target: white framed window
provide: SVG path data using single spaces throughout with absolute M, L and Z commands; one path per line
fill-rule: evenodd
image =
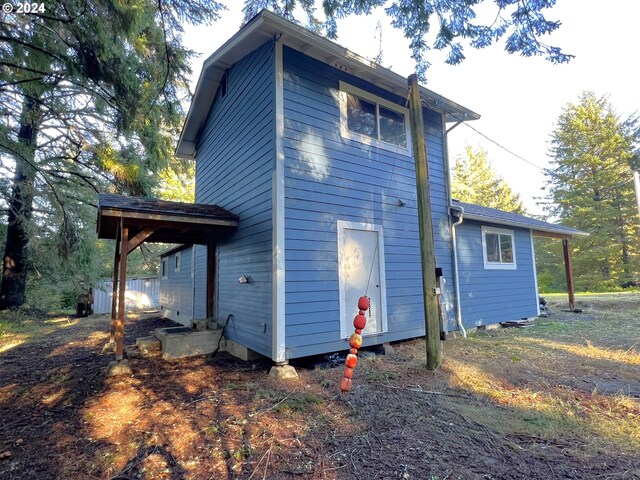
M 168 257 L 163 257 L 161 260 L 161 278 L 166 279 L 168 278 Z
M 340 115 L 340 130 L 343 137 L 379 147 L 384 149 L 410 155 L 410 137 L 409 114 L 408 109 L 341 81 L 339 85 Z
M 482 238 L 484 269 L 517 269 L 516 261 L 515 240 L 514 230 L 482 226 Z
M 174 260 L 174 272 L 180 272 L 181 266 L 181 261 L 182 253 L 183 252 L 179 251 L 175 253 Z

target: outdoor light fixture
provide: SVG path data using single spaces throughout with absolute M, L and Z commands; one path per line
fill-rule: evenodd
M 238 278 L 238 283 L 243 284 L 248 284 L 249 282 L 249 278 L 247 276 L 243 275 Z

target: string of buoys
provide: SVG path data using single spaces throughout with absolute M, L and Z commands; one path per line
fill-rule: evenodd
M 361 334 L 366 325 L 366 318 L 365 313 L 370 307 L 370 298 L 363 296 L 358 299 L 358 305 L 359 313 L 355 316 L 353 324 L 354 324 L 355 331 L 351 336 L 349 340 L 350 350 L 346 358 L 346 368 L 342 379 L 340 383 L 340 388 L 342 392 L 349 392 L 351 388 L 353 373 L 358 361 L 357 354 L 358 350 L 362 345 L 362 336 Z

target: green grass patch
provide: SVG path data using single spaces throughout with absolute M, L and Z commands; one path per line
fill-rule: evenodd
M 275 411 L 283 413 L 287 413 L 307 411 L 309 408 L 323 403 L 323 400 L 318 396 L 313 393 L 307 392 L 302 394 L 293 395 L 287 398 L 274 408 Z
M 397 379 L 399 377 L 398 373 L 389 371 L 374 371 L 370 373 L 366 376 L 367 382 L 372 383 L 387 383 L 391 380 Z

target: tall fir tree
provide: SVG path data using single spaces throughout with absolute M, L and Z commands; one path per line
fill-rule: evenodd
M 558 29 L 562 23 L 545 18 L 546 11 L 555 5 L 555 0 L 536 1 L 508 0 L 395 0 L 391 2 L 387 0 L 288 0 L 245 0 L 243 11 L 247 22 L 264 7 L 287 19 L 296 21 L 297 12 L 302 12 L 304 19 L 303 25 L 310 30 L 334 39 L 338 36 L 337 21 L 349 15 L 368 15 L 376 8 L 383 7 L 393 27 L 401 30 L 410 43 L 413 58 L 416 62 L 416 72 L 420 81 L 425 81 L 429 62 L 426 56 L 431 49 L 446 51 L 446 63 L 456 65 L 465 59 L 464 50 L 465 44 L 475 48 L 484 48 L 504 39 L 504 48 L 509 54 L 517 53 L 524 57 L 543 56 L 549 61 L 556 64 L 569 62 L 573 56 L 565 53 L 559 48 L 545 43 L 542 38 Z M 437 29 L 432 42 L 429 38 L 432 25 Z M 478 17 L 492 19 L 485 23 L 478 21 Z M 486 9 L 481 15 L 476 14 L 480 6 Z M 318 16 L 318 4 L 321 11 Z
M 222 5 L 210 0 L 132 0 L 125 2 L 106 0 L 61 0 L 44 4 L 43 10 L 30 14 L 6 13 L 0 23 L 0 102 L 3 112 L 0 122 L 0 153 L 4 165 L 13 165 L 13 179 L 5 184 L 4 191 L 8 217 L 0 292 L 0 308 L 17 307 L 24 303 L 31 242 L 39 239 L 45 245 L 54 239 L 61 258 L 68 258 L 80 245 L 80 239 L 94 229 L 96 192 L 106 189 L 143 195 L 151 192 L 159 174 L 173 163 L 173 145 L 182 121 L 181 103 L 188 94 L 186 76 L 190 70 L 189 61 L 191 54 L 180 43 L 181 22 L 202 23 L 215 19 Z
M 487 157 L 487 152 L 481 149 L 475 151 L 468 145 L 463 156 L 458 156 L 452 174 L 452 194 L 453 198 L 469 203 L 516 213 L 525 213 L 525 209 L 519 195 L 515 193 L 502 177 L 493 169 Z
M 582 92 L 577 103 L 567 103 L 559 117 L 551 141 L 552 168 L 547 169 L 549 198 L 551 202 L 550 213 L 561 220 L 563 224 L 588 232 L 590 237 L 573 239 L 573 265 L 576 287 L 582 289 L 612 288 L 630 281 L 637 281 L 640 265 L 640 240 L 638 236 L 638 217 L 632 180 L 633 170 L 638 168 L 638 122 L 634 116 L 621 121 L 606 97 L 598 97 L 592 92 Z

